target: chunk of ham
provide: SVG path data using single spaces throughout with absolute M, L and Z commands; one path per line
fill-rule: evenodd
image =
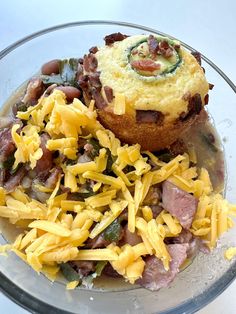
M 174 279 L 176 275 L 179 271 L 179 268 L 184 261 L 187 257 L 188 244 L 172 244 L 167 246 L 169 253 L 171 257 L 170 267 L 168 271 L 166 271 L 161 260 L 154 256 L 148 256 L 145 261 L 145 267 L 142 276 L 143 277 L 136 282 L 146 288 L 152 291 L 155 291 L 168 286 Z
M 45 183 L 45 185 L 46 187 L 54 189 L 56 185 L 57 181 L 58 183 L 59 177 L 60 177 L 62 173 L 62 169 L 59 167 L 55 167 L 51 172 Z
M 48 140 L 50 139 L 49 135 L 46 133 L 45 133 L 40 136 L 41 143 L 40 147 L 42 148 L 43 154 L 42 156 L 37 162 L 35 169 L 34 169 L 37 175 L 37 177 L 43 180 L 44 180 L 48 177 L 49 173 L 53 166 L 53 156 L 51 151 L 47 149 L 46 145 Z
M 0 131 L 0 162 L 2 162 L 6 161 L 9 156 L 14 152 L 16 148 L 11 135 L 11 128 L 4 128 L 4 129 Z
M 136 119 L 137 123 L 155 123 L 159 125 L 162 125 L 164 120 L 164 116 L 162 112 L 158 111 L 148 110 L 136 110 Z
M 23 165 L 14 175 L 11 175 L 9 179 L 5 182 L 4 187 L 8 192 L 11 192 L 15 190 L 18 185 L 20 185 L 20 184 L 22 180 L 26 174 L 26 169 Z
M 163 185 L 162 186 L 163 190 L 162 191 L 162 201 L 164 209 L 165 209 L 171 214 L 178 219 L 183 228 L 188 229 L 190 228 L 197 208 L 198 200 L 192 195 L 182 190 L 175 185 L 168 181 L 164 181 Z
M 197 254 L 201 249 L 202 247 L 206 247 L 205 246 L 200 238 L 194 236 L 189 230 L 183 229 L 182 229 L 181 233 L 176 237 L 174 237 L 166 238 L 165 241 L 167 244 L 182 244 L 186 243 L 188 244 L 187 255 L 188 258 L 191 258 L 197 255 Z
M 110 244 L 111 242 L 106 240 L 103 235 L 103 234 L 104 233 L 100 234 L 96 237 L 94 239 L 90 239 L 90 237 L 86 242 L 86 248 L 93 249 L 100 248 L 104 248 Z
M 93 261 L 71 261 L 69 263 L 74 270 L 80 274 L 78 275 L 85 277 L 89 275 L 90 273 L 95 271 L 95 262 Z
M 141 238 L 136 232 L 132 233 L 128 230 L 128 223 L 123 229 L 123 235 L 121 241 L 119 242 L 119 246 L 125 245 L 126 244 L 130 244 L 128 245 L 134 246 L 142 242 L 142 240 Z
M 103 274 L 109 277 L 116 278 L 121 278 L 122 276 L 115 270 L 114 269 L 109 262 L 105 267 L 103 271 Z

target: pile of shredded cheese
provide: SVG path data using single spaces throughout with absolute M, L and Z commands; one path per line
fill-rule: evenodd
M 103 128 L 98 121 L 93 101 L 88 108 L 79 99 L 74 99 L 71 104 L 67 104 L 65 96 L 61 91 L 55 90 L 50 96 L 41 98 L 36 106 L 28 108 L 27 112 L 18 112 L 17 117 L 26 121 L 26 125 L 18 133 L 19 125 L 13 125 L 12 130 L 12 137 L 16 146 L 14 169 L 21 163 L 28 163 L 32 170 L 42 155 L 39 132 L 47 132 L 51 138 L 47 143 L 47 148 L 52 151 L 58 151 L 68 158 L 75 161 L 73 165 L 57 161 L 63 172 L 53 190 L 39 184 L 34 186 L 37 190 L 49 193 L 49 198 L 44 204 L 28 196 L 21 185 L 14 192 L 8 193 L 0 187 L 0 217 L 8 218 L 11 223 L 19 227 L 21 231 L 13 244 L 0 247 L 1 254 L 10 249 L 31 266 L 35 271 L 45 273 L 50 279 L 54 280 L 59 272 L 59 264 L 77 260 L 108 261 L 116 271 L 132 284 L 142 276 L 145 264 L 143 257 L 147 255 L 153 255 L 162 260 L 164 267 L 168 271 L 171 259 L 164 241 L 165 237 L 175 237 L 179 235 L 182 229 L 178 220 L 164 209 L 154 220 L 151 208 L 142 204 L 151 186 L 168 180 L 183 190 L 193 194 L 199 200 L 197 211 L 190 230 L 195 236 L 199 236 L 210 248 L 214 247 L 219 236 L 233 226 L 233 222 L 229 215 L 236 213 L 236 207 L 230 204 L 219 194 L 214 193 L 207 170 L 190 166 L 191 162 L 196 160 L 195 156 L 190 158 L 188 154 L 180 155 L 166 163 L 158 159 L 154 154 L 147 152 L 141 154 L 139 145 L 122 145 L 112 132 Z M 127 244 L 120 247 L 113 243 L 102 249 L 83 249 L 83 245 L 88 238 L 93 239 L 100 234 L 126 209 L 128 209 L 128 228 L 131 233 L 135 231 L 142 237 L 142 242 L 134 246 Z M 101 147 L 98 155 L 91 161 L 80 163 L 76 161 L 80 140 L 92 137 L 97 139 Z M 64 187 L 69 188 L 72 193 L 80 191 L 80 187 L 90 179 L 94 182 L 93 189 L 94 195 L 86 198 L 82 201 L 68 200 L 68 192 L 62 192 L 60 186 L 62 178 Z M 108 160 L 108 152 L 115 158 L 112 166 L 113 176 L 104 174 Z M 68 289 L 75 288 L 78 282 L 74 281 L 68 285 Z M 133 169 L 129 172 L 123 171 L 128 165 Z M 155 166 L 152 168 L 148 160 Z

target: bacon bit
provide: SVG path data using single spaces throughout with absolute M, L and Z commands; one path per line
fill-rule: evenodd
M 0 161 L 1 163 L 7 160 L 12 153 L 16 150 L 16 147 L 13 141 L 11 134 L 11 129 L 10 127 L 8 128 L 4 128 L 4 129 L 0 131 Z
M 157 55 L 159 49 L 159 45 L 157 39 L 152 35 L 150 35 L 147 42 L 148 44 L 149 50 L 152 55 L 155 56 Z
M 97 61 L 96 56 L 95 58 L 94 54 L 90 53 L 90 54 L 84 56 L 83 67 L 84 65 L 84 70 L 89 73 L 91 72 L 95 72 L 96 69 L 98 64 Z
M 45 184 L 46 187 L 51 188 L 55 188 L 57 181 L 58 183 L 59 177 L 62 173 L 62 169 L 59 167 L 55 167 L 49 175 L 49 176 L 46 181 Z
M 94 46 L 90 48 L 89 51 L 91 53 L 95 54 L 98 50 L 97 46 Z
M 113 97 L 113 90 L 112 88 L 108 86 L 104 86 L 104 91 L 108 102 L 111 103 L 113 99 L 114 95 Z
M 161 69 L 160 68 L 160 64 L 156 63 L 153 60 L 147 59 L 145 60 L 132 61 L 131 64 L 132 67 L 138 70 L 145 71 L 153 72 L 153 71 Z
M 192 97 L 189 101 L 188 107 L 189 111 L 189 112 L 193 112 L 194 113 L 199 114 L 202 108 L 202 102 L 201 97 L 199 93 L 196 93 L 196 94 L 192 96 Z
M 102 96 L 99 91 L 94 88 L 93 87 L 92 94 L 94 101 L 95 99 L 95 104 L 98 109 L 102 109 L 107 106 L 107 104 L 103 97 Z
M 209 83 L 209 88 L 211 91 L 214 87 L 214 84 Z
M 105 43 L 106 45 L 110 45 L 117 41 L 121 41 L 128 37 L 130 36 L 128 36 L 123 34 L 119 32 L 117 33 L 113 33 L 109 35 L 105 36 L 105 39 L 104 37 Z
M 207 93 L 204 98 L 204 102 L 206 106 L 207 105 L 209 101 L 209 95 Z
M 155 123 L 158 125 L 162 125 L 164 120 L 164 115 L 160 111 L 146 110 L 136 110 L 136 119 L 137 123 Z
M 89 275 L 90 273 L 95 271 L 95 262 L 93 261 L 70 261 L 69 263 L 72 268 L 81 276 L 85 276 L 85 277 Z
M 92 87 L 93 87 L 99 90 L 100 91 L 102 87 L 102 85 L 100 79 L 100 73 L 98 72 L 94 72 L 96 73 L 90 74 L 88 76 L 89 82 L 91 86 Z
M 43 153 L 42 157 L 38 160 L 35 168 L 34 169 L 37 175 L 37 177 L 41 179 L 41 180 L 45 180 L 53 166 L 53 156 L 51 151 L 47 149 L 46 144 L 47 146 L 47 142 L 50 138 L 50 137 L 47 133 L 43 133 L 40 137 L 41 143 L 40 148 L 42 149 Z
M 83 90 L 88 88 L 88 83 L 89 79 L 88 75 L 83 75 L 79 77 L 78 83 L 79 87 Z
M 173 54 L 173 49 L 166 40 L 164 40 L 160 42 L 159 45 L 159 52 L 163 57 L 168 58 L 172 56 Z
M 192 96 L 189 100 L 188 105 L 188 111 L 186 112 L 182 112 L 179 117 L 179 118 L 181 121 L 185 121 L 195 115 L 201 114 L 200 113 L 202 109 L 202 102 L 200 94 L 196 93 L 196 94 Z
M 195 57 L 195 58 L 200 66 L 201 64 L 201 54 L 199 52 L 195 51 L 190 53 Z
M 23 178 L 26 174 L 27 171 L 25 167 L 23 165 L 14 175 L 10 176 L 11 177 L 5 182 L 4 187 L 8 192 L 12 192 L 21 182 Z
M 0 186 L 3 186 L 6 179 L 7 173 L 6 169 L 1 169 L 0 167 Z

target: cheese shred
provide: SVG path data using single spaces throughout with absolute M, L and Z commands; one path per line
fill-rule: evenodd
M 87 108 L 79 99 L 74 99 L 72 103 L 67 103 L 65 93 L 55 89 L 48 97 L 42 96 L 36 105 L 28 107 L 26 111 L 17 113 L 18 118 L 24 120 L 23 126 L 16 124 L 11 127 L 11 135 L 16 148 L 14 155 L 13 170 L 25 163 L 33 171 L 43 155 L 40 133 L 47 133 L 50 137 L 46 144 L 46 150 L 54 152 L 54 165 L 61 171 L 53 185 L 35 180 L 32 190 L 46 197 L 45 201 L 41 202 L 31 197 L 23 187 L 19 186 L 11 193 L 0 186 L 0 217 L 6 218 L 11 223 L 24 229 L 17 237 L 12 245 L 8 244 L 0 246 L 0 254 L 6 255 L 10 249 L 37 272 L 43 273 L 51 280 L 56 280 L 61 264 L 71 261 L 82 261 L 109 262 L 116 271 L 132 284 L 141 277 L 145 266 L 145 256 L 154 255 L 161 260 L 166 271 L 170 269 L 171 258 L 165 238 L 176 237 L 183 231 L 179 220 L 163 208 L 156 216 L 149 201 L 151 191 L 167 179 L 181 189 L 195 196 L 198 200 L 197 209 L 190 230 L 192 234 L 201 238 L 211 249 L 215 247 L 218 238 L 234 225 L 230 216 L 236 216 L 236 207 L 230 204 L 219 194 L 214 193 L 208 171 L 204 168 L 190 167 L 192 161 L 197 165 L 196 155 L 193 150 L 188 154 L 178 155 L 166 163 L 150 152 L 141 152 L 140 144 L 130 145 L 122 145 L 112 132 L 104 128 L 98 121 L 93 100 Z M 119 234 L 115 234 L 126 219 L 128 232 L 137 234 L 140 238 L 140 243 L 132 246 L 128 243 L 118 246 Z M 126 113 L 126 100 L 122 94 L 116 94 L 112 104 L 116 114 L 121 115 Z M 88 244 L 103 238 L 108 241 L 105 248 L 95 248 Z M 230 260 L 236 255 L 236 247 L 231 247 L 225 253 L 225 257 Z M 79 280 L 70 280 L 66 287 L 68 290 L 77 288 Z M 55 169 L 51 169 L 49 179 L 54 173 Z M 161 206 L 159 198 L 156 205 Z

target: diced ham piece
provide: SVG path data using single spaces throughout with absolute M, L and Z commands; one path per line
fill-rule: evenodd
M 95 99 L 95 104 L 98 109 L 102 109 L 106 107 L 107 105 L 107 104 L 103 97 L 99 91 L 93 88 L 92 90 L 92 94 L 94 101 Z
M 103 235 L 103 233 L 99 235 L 93 239 L 91 239 L 89 238 L 86 242 L 86 248 L 96 249 L 97 248 L 104 248 L 110 244 L 112 242 L 105 240 L 105 239 Z
M 2 162 L 6 161 L 9 156 L 13 153 L 16 148 L 14 143 L 12 139 L 11 132 L 11 128 L 4 128 L 4 129 L 0 131 L 0 162 Z
M 9 128 L 14 122 L 13 118 L 10 116 L 1 116 L 0 119 L 0 130 L 1 130 L 5 128 Z M 17 123 L 16 121 L 15 123 Z
M 23 165 L 14 175 L 11 175 L 11 176 L 4 185 L 4 188 L 9 192 L 10 192 L 14 191 L 17 186 L 20 185 L 21 182 L 26 173 L 26 169 Z
M 6 169 L 0 169 L 0 185 L 1 187 L 5 184 L 4 183 L 6 177 L 6 173 L 7 173 Z
M 103 271 L 103 274 L 109 277 L 116 278 L 120 278 L 121 276 L 111 265 L 109 262 L 105 267 Z
M 91 272 L 95 271 L 95 262 L 93 261 L 71 261 L 69 263 L 74 270 L 78 272 L 81 276 L 88 276 Z
M 168 286 L 174 279 L 176 275 L 179 271 L 179 268 L 184 261 L 187 257 L 186 253 L 188 248 L 188 244 L 172 244 L 168 246 L 168 250 L 170 255 L 172 259 L 170 263 L 170 267 L 168 271 L 166 271 L 161 260 L 154 256 L 150 256 L 146 258 L 145 263 L 145 267 L 142 276 L 143 277 L 136 282 L 146 288 L 152 291 L 155 291 Z
M 49 171 L 52 169 L 53 165 L 53 156 L 51 151 L 47 149 L 46 145 L 48 140 L 50 139 L 49 135 L 46 133 L 45 133 L 40 136 L 41 142 L 40 148 L 41 146 L 43 153 L 42 157 L 37 161 L 37 163 L 35 169 L 34 169 L 37 175 L 37 177 L 43 180 L 47 178 L 49 174 Z
M 112 88 L 108 86 L 104 86 L 104 90 L 107 100 L 109 103 L 112 102 L 114 96 L 113 95 L 113 90 Z
M 194 257 L 198 252 L 199 250 L 200 242 L 201 242 L 200 238 L 194 237 L 192 233 L 188 230 L 184 229 L 182 229 L 181 233 L 176 237 L 174 237 L 166 238 L 165 241 L 167 244 L 182 244 L 186 243 L 190 245 L 189 246 L 187 250 L 187 257 L 190 258 Z
M 193 234 L 188 230 L 184 229 L 183 228 L 181 232 L 177 237 L 173 237 L 169 238 L 172 242 L 172 244 L 180 244 L 189 243 L 191 242 L 193 238 Z
M 162 201 L 164 209 L 165 209 L 171 214 L 178 219 L 183 228 L 188 229 L 190 228 L 197 208 L 198 200 L 192 195 L 182 190 L 170 182 L 165 180 L 162 186 L 163 187 L 162 194 Z
M 56 184 L 58 181 L 60 174 L 61 176 L 62 170 L 60 167 L 55 167 L 57 168 L 54 168 L 47 179 L 45 183 L 45 186 L 49 188 L 55 188 Z
M 189 230 L 184 229 L 182 229 L 181 233 L 176 237 L 165 238 L 165 243 L 170 244 L 182 244 L 186 243 L 190 245 L 189 246 L 187 250 L 187 257 L 190 258 L 196 256 L 199 251 L 204 252 L 202 253 L 207 254 L 209 253 L 209 249 L 205 244 L 200 238 L 193 235 Z
M 102 85 L 100 79 L 100 73 L 98 72 L 93 73 L 88 75 L 89 82 L 92 88 L 94 88 L 100 91 L 102 87 Z
M 153 218 L 156 219 L 159 214 L 160 214 L 163 209 L 160 205 L 150 205 L 150 207 L 152 211 Z
M 134 246 L 142 242 L 142 239 L 136 232 L 132 233 L 128 230 L 128 223 L 123 229 L 124 231 L 123 236 L 120 242 L 119 241 L 119 246 L 125 245 L 126 244 L 130 244 L 128 245 Z
M 137 123 L 155 123 L 159 125 L 162 125 L 164 120 L 164 116 L 162 112 L 158 111 L 148 110 L 136 110 L 136 119 Z
M 168 58 L 172 56 L 173 54 L 173 49 L 166 40 L 164 40 L 160 42 L 159 45 L 159 49 L 158 53 L 160 53 L 164 58 Z

